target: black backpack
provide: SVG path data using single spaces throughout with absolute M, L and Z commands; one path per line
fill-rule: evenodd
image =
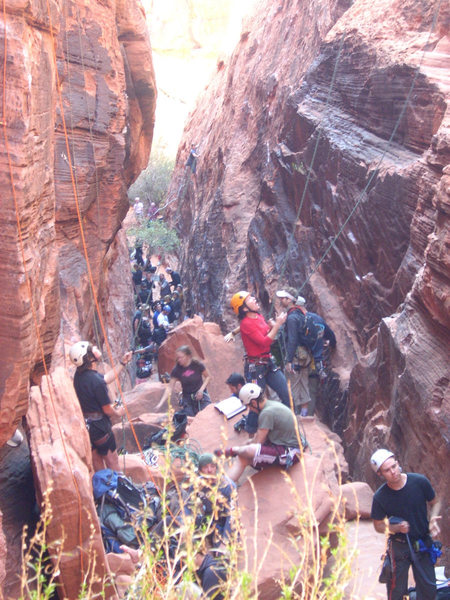
M 174 442 L 184 435 L 187 425 L 187 415 L 180 411 L 174 412 L 172 423 L 173 428 L 170 440 Z M 143 446 L 143 450 L 151 448 L 153 444 L 158 445 L 165 445 L 169 434 L 168 428 L 164 428 L 153 434 L 146 439 Z

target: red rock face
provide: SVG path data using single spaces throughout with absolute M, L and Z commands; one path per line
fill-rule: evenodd
M 337 333 L 338 345 L 333 365 L 340 378 L 340 391 L 328 389 L 320 410 L 345 392 L 352 369 L 347 410 L 348 460 L 358 475 L 376 484 L 366 465 L 369 454 L 379 445 L 391 445 L 399 454 L 407 468 L 427 473 L 443 498 L 449 495 L 440 474 L 448 466 L 448 383 L 449 296 L 448 233 L 448 184 L 444 169 L 449 162 L 447 69 L 449 50 L 447 35 L 448 7 L 437 1 L 418 3 L 413 0 L 357 0 L 352 3 L 337 2 L 292 4 L 267 2 L 245 26 L 239 44 L 227 65 L 222 65 L 188 121 L 178 155 L 178 165 L 170 191 L 180 197 L 172 216 L 184 241 L 181 270 L 194 309 L 201 307 L 207 317 L 228 327 L 236 322 L 229 306 L 230 295 L 242 288 L 257 294 L 267 312 L 275 291 L 287 283 L 301 288 L 309 308 L 323 315 Z M 196 178 L 183 170 L 191 142 L 200 145 Z M 450 530 L 448 515 L 444 518 L 444 529 Z
M 27 419 L 30 427 L 32 464 L 37 484 L 37 498 L 40 504 L 47 494 L 51 510 L 46 539 L 49 545 L 49 553 L 55 565 L 59 542 L 62 550 L 59 566 L 60 574 L 58 581 L 60 588 L 60 597 L 77 598 L 85 577 L 97 592 L 102 588 L 99 584 L 106 576 L 104 551 L 92 491 L 91 477 L 92 472 L 90 442 L 76 395 L 66 370 L 58 367 L 49 378 L 43 378 L 41 389 L 36 386 L 31 387 L 30 404 Z M 91 565 L 95 565 L 94 572 L 90 572 Z
M 126 282 L 122 271 L 127 268 L 124 238 L 115 239 L 128 207 L 125 188 L 147 163 L 153 130 L 156 95 L 150 47 L 142 8 L 138 1 L 126 4 L 97 2 L 49 2 L 49 12 L 45 3 L 6 1 L 6 22 L 1 33 L 2 59 L 6 72 L 4 112 L 2 119 L 3 138 L 0 180 L 5 191 L 0 220 L 4 239 L 0 251 L 3 268 L 0 274 L 3 310 L 0 322 L 6 357 L 0 367 L 2 394 L 0 409 L 0 446 L 10 436 L 19 417 L 26 414 L 30 373 L 41 374 L 44 356 L 49 368 L 51 361 L 60 362 L 64 352 L 63 337 L 66 344 L 94 334 L 94 302 L 88 279 L 86 261 L 87 257 L 106 332 L 122 330 L 114 341 L 123 348 L 128 342 L 128 325 L 132 307 L 123 294 L 119 300 L 113 291 Z M 82 222 L 86 251 L 83 247 L 79 216 Z M 61 342 L 54 348 L 59 333 Z M 114 273 L 114 264 L 122 264 Z
M 128 346 L 133 308 L 127 248 L 119 227 L 128 209 L 126 189 L 148 161 L 153 132 L 156 92 L 150 46 L 142 6 L 138 0 L 128 2 L 95 0 L 89 2 L 62 0 L 38 1 L 6 0 L 0 19 L 0 61 L 2 65 L 1 106 L 0 185 L 2 189 L 0 263 L 2 361 L 0 367 L 0 448 L 13 433 L 20 419 L 28 412 L 30 380 L 37 383 L 43 374 L 44 359 L 49 371 L 66 362 L 67 348 L 81 338 L 96 339 L 101 344 L 106 336 L 111 344 L 111 359 L 116 360 Z M 10 536 L 7 561 L 12 560 L 20 549 L 20 539 Z M 32 429 L 30 443 L 33 461 L 40 462 L 40 445 L 34 442 Z M 93 297 L 97 296 L 105 331 L 101 331 Z M 6 576 L 13 579 L 18 560 Z M 87 263 L 91 270 L 92 290 L 89 281 Z M 10 528 L 9 516 L 2 526 Z

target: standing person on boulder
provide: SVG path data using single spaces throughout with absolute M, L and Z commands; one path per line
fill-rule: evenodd
M 435 493 L 430 482 L 425 476 L 415 473 L 403 473 L 393 453 L 385 449 L 379 449 L 372 456 L 370 460 L 373 470 L 385 479 L 385 483 L 375 492 L 372 504 L 371 516 L 376 531 L 385 534 L 387 528 L 389 533 L 388 550 L 391 558 L 392 576 L 387 585 L 387 600 L 400 600 L 407 595 L 409 566 L 412 566 L 417 592 L 417 600 L 434 600 L 436 593 L 435 574 L 429 551 L 432 544 L 431 535 L 436 536 L 441 532 L 438 524 L 440 503 L 436 502 Z M 432 507 L 429 522 L 427 514 L 427 503 Z
M 278 315 L 275 321 L 266 322 L 264 318 L 260 313 L 260 307 L 255 297 L 245 290 L 232 295 L 231 304 L 240 321 L 239 329 L 246 353 L 244 367 L 244 372 L 247 382 L 254 382 L 263 389 L 267 385 L 277 393 L 281 400 L 286 406 L 290 406 L 289 393 L 285 376 L 281 370 L 277 367 L 271 354 L 271 346 L 275 339 L 280 328 L 287 318 L 285 313 Z
M 173 290 L 176 290 L 177 286 L 181 284 L 181 278 L 178 272 L 174 271 L 172 268 L 168 267 L 167 266 L 166 271 L 171 277 L 171 281 L 169 283 Z
M 119 459 L 116 450 L 116 444 L 111 423 L 110 416 L 114 415 L 121 418 L 125 413 L 124 407 L 114 409 L 108 394 L 107 385 L 114 380 L 115 374 L 113 369 L 104 375 L 98 373 L 95 366 L 101 357 L 101 352 L 97 347 L 86 341 L 81 341 L 72 345 L 69 352 L 69 356 L 73 364 L 77 367 L 74 378 L 74 386 L 85 420 L 91 442 L 93 466 L 95 471 L 107 468 L 117 471 L 119 470 Z M 116 369 L 116 374 L 132 360 L 132 352 L 126 352 L 122 357 Z
M 169 384 L 164 393 L 156 409 L 160 408 L 169 396 L 172 396 L 176 381 L 181 382 L 182 392 L 182 396 L 181 403 L 183 412 L 189 416 L 194 416 L 208 405 L 212 403 L 206 389 L 209 382 L 210 378 L 203 363 L 197 359 L 193 357 L 190 346 L 185 345 L 178 348 L 176 352 L 176 364 L 171 373 Z
M 290 287 L 277 291 L 276 295 L 280 300 L 282 308 L 287 311 L 287 319 L 282 331 L 283 347 L 283 356 L 286 376 L 291 386 L 295 413 L 304 416 L 308 416 L 308 408 L 311 402 L 309 387 L 309 368 L 313 358 L 309 348 L 305 345 L 301 335 L 305 328 L 305 317 L 304 313 L 299 306 L 296 306 L 297 294 L 297 289 Z

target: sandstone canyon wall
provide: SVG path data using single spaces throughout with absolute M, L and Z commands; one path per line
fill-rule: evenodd
M 74 0 L 5 0 L 0 20 L 0 58 L 2 67 L 2 143 L 0 149 L 0 183 L 2 190 L 0 262 L 2 360 L 0 366 L 0 462 L 7 455 L 10 464 L 12 451 L 4 445 L 28 410 L 31 384 L 38 384 L 46 368 L 50 373 L 58 365 L 64 365 L 68 345 L 81 338 L 98 336 L 99 344 L 109 337 L 113 360 L 128 347 L 130 318 L 133 310 L 127 247 L 119 227 L 128 209 L 127 187 L 147 164 L 153 135 L 156 91 L 150 44 L 143 10 L 139 0 L 93 0 L 89 2 Z M 45 465 L 52 455 L 37 456 L 41 442 L 39 418 L 35 416 L 27 426 L 39 495 L 46 489 Z M 2 527 L 9 545 L 5 570 L 11 579 L 17 569 L 18 532 L 9 528 L 8 518 L 4 513 Z M 71 418 L 63 426 L 69 444 L 79 444 L 78 434 L 70 436 Z M 94 295 L 98 298 L 99 308 L 105 331 L 101 331 Z M 12 511 L 0 501 L 0 510 Z M 7 584 L 4 591 L 14 594 Z M 88 264 L 93 285 L 89 283 Z M 33 398 L 40 397 L 36 387 Z
M 386 445 L 395 449 L 405 468 L 426 472 L 443 498 L 448 498 L 448 481 L 440 475 L 448 468 L 449 411 L 449 198 L 448 171 L 449 155 L 449 7 L 437 1 L 400 0 L 303 2 L 265 1 L 244 25 L 239 44 L 227 64 L 219 62 L 216 75 L 189 118 L 178 153 L 176 169 L 170 193 L 178 196 L 178 203 L 172 206 L 172 219 L 182 236 L 181 273 L 189 288 L 191 305 L 225 327 L 236 324 L 228 302 L 238 289 L 250 289 L 268 311 L 276 289 L 287 283 L 300 287 L 310 309 L 322 314 L 333 328 L 339 341 L 332 365 L 341 385 L 334 397 L 347 398 L 346 413 L 341 416 L 348 446 L 348 459 L 356 475 L 377 484 L 366 462 L 373 449 Z M 200 154 L 195 178 L 183 168 L 191 143 L 198 143 Z M 444 513 L 443 528 L 447 545 L 450 515 Z M 321 405 L 334 400 L 327 389 Z

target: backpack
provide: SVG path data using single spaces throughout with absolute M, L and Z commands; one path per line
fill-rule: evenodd
M 92 480 L 94 498 L 96 502 L 97 512 L 99 518 L 105 551 L 121 553 L 120 545 L 124 544 L 137 548 L 140 542 L 136 533 L 135 526 L 142 527 L 144 517 L 146 521 L 145 526 L 150 529 L 160 519 L 160 499 L 155 486 L 149 482 L 145 487 L 137 487 L 126 477 L 110 469 L 103 469 L 95 473 Z M 142 514 L 145 509 L 145 516 Z
M 187 424 L 187 416 L 184 412 L 178 411 L 174 413 L 172 423 L 173 429 L 170 439 L 173 443 L 183 436 L 186 430 Z M 169 432 L 167 428 L 163 428 L 150 436 L 146 439 L 143 446 L 143 450 L 147 450 L 154 444 L 161 445 L 165 445 L 166 443 Z
M 302 319 L 298 319 L 297 342 L 298 346 L 304 346 L 311 350 L 314 348 L 321 333 L 324 331 L 320 332 L 312 315 L 308 313 L 304 314 L 299 308 L 293 307 L 295 308 L 290 309 L 288 314 L 295 310 L 299 311 L 301 313 Z

